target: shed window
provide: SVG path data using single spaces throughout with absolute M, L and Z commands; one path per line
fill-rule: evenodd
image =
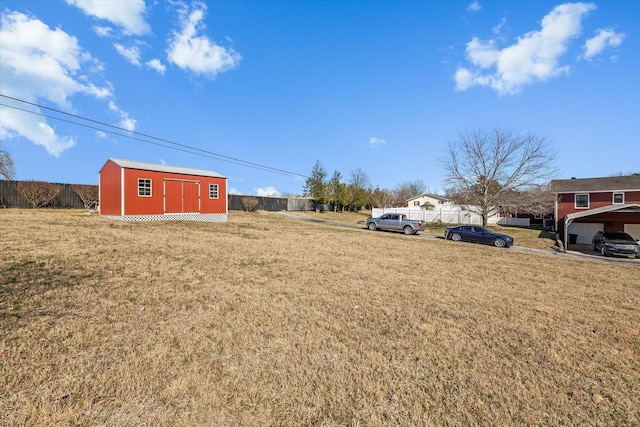
M 624 204 L 624 193 L 613 193 L 613 203 L 616 204 Z
M 144 197 L 151 197 L 152 193 L 151 186 L 151 179 L 138 178 L 138 195 Z
M 589 194 L 576 194 L 575 197 L 575 208 L 589 208 Z
M 212 199 L 217 199 L 218 197 L 218 184 L 209 184 L 209 198 Z

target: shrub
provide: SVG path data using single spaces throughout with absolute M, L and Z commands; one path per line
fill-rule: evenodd
M 88 209 L 96 206 L 98 202 L 99 198 L 99 187 L 95 185 L 73 185 L 72 190 L 79 196 L 82 201 L 85 208 Z
M 243 197 L 242 200 L 242 204 L 245 211 L 252 212 L 257 210 L 259 203 L 257 198 L 255 197 Z
M 30 203 L 33 208 L 41 208 L 53 204 L 53 203 L 60 193 L 62 189 L 61 185 L 38 181 L 22 181 L 18 183 L 18 193 L 26 200 Z

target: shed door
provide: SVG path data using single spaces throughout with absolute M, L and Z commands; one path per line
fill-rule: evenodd
M 199 181 L 190 181 L 169 179 L 165 179 L 164 184 L 164 197 L 165 213 L 197 213 L 200 211 L 199 188 Z

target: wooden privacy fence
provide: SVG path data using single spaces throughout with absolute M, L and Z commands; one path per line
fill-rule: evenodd
M 299 197 L 268 197 L 230 194 L 228 197 L 228 210 L 254 210 L 277 211 L 306 211 L 313 209 L 313 203 L 311 199 Z
M 21 196 L 18 190 L 19 181 L 12 181 L 0 180 L 0 208 L 32 208 L 31 204 L 25 198 Z M 57 197 L 45 207 L 80 209 L 84 208 L 84 204 L 82 200 L 72 188 L 74 184 L 53 183 L 51 184 L 60 186 L 61 190 Z M 97 185 L 94 187 L 97 189 Z
M 232 194 L 234 195 L 228 195 L 228 210 L 247 210 L 247 203 L 251 204 L 255 203 L 255 207 L 251 210 L 282 211 L 304 211 L 313 209 L 313 201 L 307 198 L 299 197 L 264 197 Z M 32 208 L 31 204 L 18 192 L 18 187 L 19 181 L 12 181 L 0 180 L 0 208 Z M 84 205 L 82 200 L 73 190 L 74 184 L 52 183 L 61 187 L 60 194 L 49 204 L 45 207 L 56 208 L 84 209 Z M 96 190 L 99 187 L 95 185 Z

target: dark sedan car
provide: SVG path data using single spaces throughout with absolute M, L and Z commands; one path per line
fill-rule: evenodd
M 510 236 L 494 232 L 486 227 L 471 225 L 460 225 L 462 226 L 446 227 L 444 235 L 446 239 L 456 241 L 463 241 L 493 245 L 497 247 L 509 247 L 513 245 L 514 239 Z
M 598 231 L 592 240 L 593 250 L 598 251 L 604 256 L 610 256 L 614 255 L 623 256 L 634 256 L 640 259 L 640 244 L 628 234 L 623 232 L 610 232 Z

